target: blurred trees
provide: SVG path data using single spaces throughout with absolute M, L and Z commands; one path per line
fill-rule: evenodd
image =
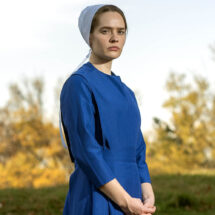
M 13 186 L 20 187 L 27 186 L 31 187 L 32 186 L 36 187 L 50 185 L 67 182 L 68 177 L 71 172 L 71 162 L 67 152 L 62 146 L 59 134 L 59 128 L 54 126 L 52 123 L 45 120 L 45 113 L 43 107 L 43 101 L 44 83 L 42 78 L 36 78 L 32 80 L 24 79 L 23 85 L 11 84 L 9 88 L 10 98 L 6 105 L 0 109 L 0 187 Z
M 10 97 L 5 106 L 0 108 L 0 188 L 7 187 L 37 187 L 55 185 L 68 182 L 69 177 L 74 167 L 70 160 L 68 150 L 63 148 L 60 138 L 58 123 L 58 114 L 60 90 L 59 86 L 62 85 L 62 78 L 57 84 L 54 90 L 55 94 L 54 98 L 55 102 L 53 121 L 47 119 L 44 107 L 45 98 L 44 97 L 44 83 L 43 78 L 39 77 L 31 80 L 26 78 L 21 84 L 14 83 L 9 86 Z M 166 122 L 155 116 L 153 120 L 153 140 L 150 140 L 150 146 L 147 151 L 147 158 L 149 166 L 153 173 L 159 172 L 174 172 L 180 169 L 184 171 L 198 168 L 215 169 L 215 94 L 210 88 L 209 82 L 204 78 L 200 76 L 194 76 L 194 85 L 185 81 L 185 74 L 179 74 L 171 72 L 166 82 L 165 87 L 169 95 L 168 99 L 163 103 L 163 107 L 167 109 L 171 116 L 170 121 Z M 140 95 L 136 91 L 135 94 L 140 105 Z M 145 141 L 148 142 L 147 138 L 144 134 Z
M 169 94 L 169 98 L 163 103 L 163 107 L 166 108 L 170 111 L 171 115 L 170 123 L 165 122 L 155 116 L 154 120 L 154 128 L 156 136 L 152 144 L 152 148 L 150 152 L 151 155 L 156 162 L 162 164 L 164 169 L 164 166 L 168 167 L 174 166 L 178 168 L 192 169 L 201 167 L 204 168 L 215 168 L 215 94 L 210 91 L 209 84 L 206 79 L 200 76 L 194 76 L 194 87 L 190 82 L 189 84 L 185 82 L 185 74 L 178 74 L 171 72 L 165 86 Z

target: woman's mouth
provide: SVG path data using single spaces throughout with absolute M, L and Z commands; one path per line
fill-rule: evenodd
M 108 50 L 113 51 L 118 51 L 119 49 L 119 47 L 115 46 L 111 47 L 109 47 Z

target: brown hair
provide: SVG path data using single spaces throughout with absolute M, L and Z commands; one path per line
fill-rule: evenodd
M 123 21 L 124 19 L 126 34 L 128 29 L 126 19 L 124 14 L 122 10 L 116 6 L 114 5 L 108 4 L 110 5 L 104 5 L 103 7 L 99 8 L 97 12 L 95 14 L 92 21 L 90 33 L 93 33 L 94 30 L 97 25 L 98 25 L 99 15 L 105 12 L 111 11 L 114 12 L 118 12 L 122 17 L 123 19 Z

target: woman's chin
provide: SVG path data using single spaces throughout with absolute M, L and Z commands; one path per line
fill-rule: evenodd
M 106 55 L 106 58 L 113 59 L 119 58 L 118 57 L 122 54 L 119 52 L 115 52 L 117 53 L 110 53 Z

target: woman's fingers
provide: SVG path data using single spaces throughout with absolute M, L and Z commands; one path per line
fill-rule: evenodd
M 156 210 L 156 206 L 153 206 L 149 205 L 149 207 L 146 203 L 144 206 L 145 207 L 145 211 L 146 213 L 150 213 L 150 214 L 155 212 Z

